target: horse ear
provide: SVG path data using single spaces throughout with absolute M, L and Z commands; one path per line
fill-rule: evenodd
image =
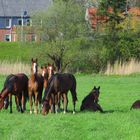
M 41 66 L 41 69 L 43 69 L 43 66 Z
M 95 85 L 93 89 L 94 89 L 95 91 L 96 87 Z
M 100 87 L 100 85 L 98 88 L 99 91 Z
M 33 58 L 31 60 L 33 63 Z
M 37 57 L 36 60 L 35 58 L 36 62 L 38 61 Z

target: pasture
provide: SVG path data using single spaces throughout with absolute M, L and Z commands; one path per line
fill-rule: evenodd
M 140 99 L 140 74 L 135 74 L 127 76 L 116 76 L 94 75 L 90 75 L 78 74 L 74 76 L 76 76 L 77 82 L 77 91 L 78 101 L 76 105 L 76 110 L 77 112 L 74 116 L 71 112 L 73 107 L 70 92 L 69 95 L 69 99 L 68 110 L 71 110 L 66 114 L 61 113 L 55 114 L 49 114 L 46 116 L 42 116 L 41 114 L 35 115 L 34 114 L 30 115 L 29 112 L 29 103 L 27 103 L 27 111 L 22 114 L 17 112 L 15 108 L 15 102 L 13 105 L 13 114 L 9 114 L 9 110 L 4 110 L 0 111 L 0 139 L 5 140 L 26 140 L 30 139 L 39 140 L 43 139 L 52 140 L 104 140 L 140 140 L 140 110 L 130 110 L 131 105 L 135 100 Z M 99 101 L 100 106 L 101 105 L 105 112 L 104 114 L 97 112 L 96 113 L 90 112 L 79 112 L 80 108 L 81 102 L 86 95 L 90 92 L 94 85 L 101 86 Z M 0 76 L 0 88 L 1 90 L 6 76 Z

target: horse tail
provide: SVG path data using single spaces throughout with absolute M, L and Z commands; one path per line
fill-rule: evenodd
M 74 102 L 79 100 L 77 98 L 76 87 L 76 80 L 74 76 L 72 74 L 73 84 L 71 90 L 72 97 Z
M 83 111 L 84 110 L 83 103 L 80 107 L 80 111 Z
M 28 89 L 27 91 L 26 89 L 24 96 L 25 94 L 25 100 L 28 101 L 29 99 Z

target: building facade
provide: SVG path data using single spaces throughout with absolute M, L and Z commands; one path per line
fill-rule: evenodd
M 20 40 L 25 40 L 23 41 L 29 40 L 34 41 L 38 38 L 37 37 L 34 33 L 32 27 L 32 23 L 31 16 L 42 10 L 47 10 L 48 6 L 53 2 L 50 0 L 18 0 L 20 1 L 14 0 L 0 0 L 0 41 L 6 41 L 10 42 L 12 41 L 14 42 Z M 26 29 L 26 33 L 24 32 Z

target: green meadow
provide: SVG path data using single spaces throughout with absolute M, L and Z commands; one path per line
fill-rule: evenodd
M 29 101 L 27 104 L 27 111 L 22 114 L 16 111 L 15 107 L 14 98 L 13 99 L 13 114 L 9 114 L 9 110 L 0 110 L 0 139 L 3 140 L 64 140 L 123 140 L 140 140 L 140 110 L 130 110 L 131 105 L 135 100 L 140 99 L 140 74 L 135 74 L 127 76 L 116 76 L 94 75 L 90 75 L 78 74 L 74 76 L 76 76 L 77 82 L 77 91 L 78 101 L 76 107 L 77 112 L 74 116 L 72 113 L 72 108 L 73 108 L 71 99 L 71 95 L 69 92 L 69 104 L 68 106 L 69 112 L 65 114 L 61 112 L 57 114 L 49 114 L 46 116 L 42 116 L 41 114 L 35 115 L 34 114 L 30 115 L 29 112 Z M 101 86 L 99 102 L 105 112 L 103 115 L 99 112 L 79 112 L 82 99 L 90 92 L 94 85 Z M 0 76 L 0 89 L 2 89 L 3 84 L 6 77 L 4 76 Z

